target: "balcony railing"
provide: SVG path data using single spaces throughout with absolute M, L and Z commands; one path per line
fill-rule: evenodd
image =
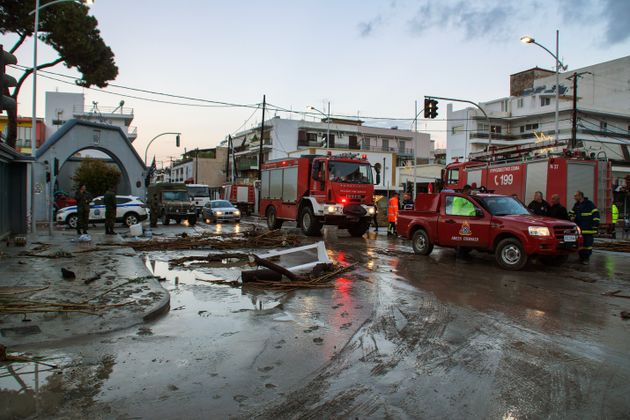
M 127 107 L 113 107 L 89 106 L 91 107 L 78 106 L 74 105 L 73 108 L 73 113 L 76 115 L 101 115 L 103 114 L 112 115 L 133 116 L 134 114 L 134 109 Z

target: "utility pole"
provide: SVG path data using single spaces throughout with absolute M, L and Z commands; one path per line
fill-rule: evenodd
M 195 184 L 199 183 L 198 182 L 198 155 L 199 149 L 197 146 L 195 156 Z
M 230 153 L 232 146 L 232 140 L 231 135 L 228 135 L 228 147 L 226 161 L 225 174 L 226 182 L 229 178 L 228 177 L 230 167 L 230 163 L 231 153 Z
M 573 81 L 573 86 L 572 109 L 572 121 L 571 140 L 569 145 L 570 150 L 576 149 L 577 145 L 577 102 L 578 82 L 578 78 L 585 74 L 593 74 L 589 72 L 582 72 L 580 73 L 574 72 L 573 75 L 567 78 Z
M 264 129 L 265 115 L 266 99 L 266 95 L 263 95 L 262 119 L 260 134 L 260 138 L 258 166 L 258 179 L 262 181 L 262 171 L 263 151 L 263 143 Z
M 416 153 L 417 146 L 417 138 L 416 138 L 418 130 L 417 128 L 418 110 L 418 104 L 416 99 L 415 102 L 415 111 L 414 126 L 413 149 L 413 188 L 412 192 L 414 201 L 417 194 L 416 181 L 417 151 Z

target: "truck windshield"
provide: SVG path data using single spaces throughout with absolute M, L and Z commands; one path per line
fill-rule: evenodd
M 188 191 L 164 191 L 162 195 L 164 201 L 189 201 Z
M 209 197 L 209 188 L 204 186 L 187 186 L 187 188 L 188 192 L 191 197 Z
M 372 173 L 370 165 L 366 163 L 362 163 L 331 161 L 329 164 L 329 179 L 332 181 L 337 182 L 359 184 L 372 184 Z
M 526 215 L 531 213 L 524 207 L 522 203 L 512 197 L 504 196 L 497 196 L 495 197 L 483 197 L 481 200 L 490 213 L 495 216 L 516 215 Z

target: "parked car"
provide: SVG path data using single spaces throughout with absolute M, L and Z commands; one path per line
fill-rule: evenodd
M 128 227 L 148 218 L 147 206 L 140 198 L 133 196 L 116 195 L 116 200 L 117 205 L 116 214 L 116 221 L 122 223 Z M 58 224 L 65 224 L 75 229 L 77 225 L 77 206 L 75 205 L 59 209 L 55 218 Z M 105 207 L 102 195 L 91 201 L 89 223 L 98 223 L 105 222 Z
M 58 210 L 62 208 L 71 206 L 76 204 L 76 200 L 63 191 L 56 191 L 54 194 L 54 201 L 53 205 L 55 210 Z
M 226 200 L 211 200 L 203 206 L 202 215 L 204 220 L 208 223 L 214 223 L 224 221 L 231 221 L 238 222 L 240 221 L 241 213 L 236 207 Z

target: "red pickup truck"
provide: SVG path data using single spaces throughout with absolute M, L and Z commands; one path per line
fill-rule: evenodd
M 431 253 L 434 245 L 453 248 L 462 247 L 462 252 L 474 250 L 494 253 L 497 262 L 503 269 L 518 270 L 524 267 L 531 256 L 540 256 L 544 263 L 564 263 L 569 255 L 576 252 L 582 240 L 578 226 L 568 221 L 532 215 L 521 202 L 509 196 L 492 194 L 466 195 L 454 192 L 441 192 L 436 194 L 418 194 L 414 210 L 402 211 L 398 215 L 397 230 L 399 234 L 411 240 L 415 254 L 427 255 Z

